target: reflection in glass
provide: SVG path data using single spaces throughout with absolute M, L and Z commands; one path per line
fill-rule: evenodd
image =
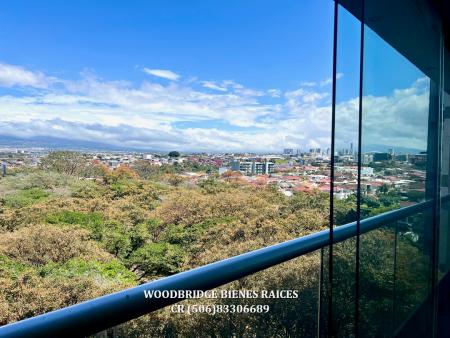
M 362 196 L 361 207 L 361 217 L 364 218 L 390 210 L 410 205 L 424 200 L 427 163 L 428 124 L 429 106 L 430 80 L 410 62 L 384 41 L 367 26 L 365 32 L 362 116 L 362 158 L 361 181 Z
M 398 18 L 392 13 L 381 12 L 377 1 L 366 0 L 365 15 L 367 19 L 364 33 L 362 101 L 361 215 L 363 219 L 392 210 L 410 206 L 435 197 L 436 169 L 435 165 L 437 140 L 436 127 L 438 112 L 437 108 L 436 83 L 425 73 L 387 42 L 386 38 L 398 37 Z M 410 216 L 393 224 L 361 236 L 359 251 L 360 272 L 359 287 L 359 333 L 368 337 L 391 337 L 419 310 L 424 321 L 422 331 L 431 330 L 431 310 L 426 302 L 432 290 L 433 262 L 434 211 L 431 206 L 423 212 Z M 430 48 L 430 54 L 437 58 L 428 60 L 428 66 L 437 65 L 439 45 Z M 386 35 L 383 39 L 370 28 L 381 27 Z M 416 20 L 426 20 L 421 16 Z M 435 34 L 430 30 L 427 34 Z M 422 27 L 429 28 L 425 23 Z
M 337 62 L 336 78 L 343 77 L 336 83 L 335 128 L 335 157 L 333 226 L 367 218 L 435 199 L 437 195 L 437 167 L 439 131 L 439 46 L 440 27 L 429 23 L 434 21 L 433 13 L 418 8 L 410 1 L 388 2 L 367 0 L 354 2 L 341 1 L 355 17 L 345 17 L 345 10 L 340 9 L 338 25 Z M 408 325 L 416 312 L 422 315 L 424 328 L 429 330 L 432 323 L 430 303 L 434 282 L 434 250 L 436 216 L 434 206 L 431 202 L 427 208 L 401 220 L 333 246 L 332 277 L 332 319 L 333 335 L 340 336 L 389 337 Z M 421 38 L 420 45 L 427 46 L 426 51 L 417 51 L 418 44 L 410 41 L 411 34 Z M 360 23 L 356 18 L 364 21 L 363 46 L 359 44 Z M 352 22 L 354 26 L 350 33 L 343 34 Z M 405 23 L 414 21 L 419 23 L 412 28 Z M 449 219 L 441 213 L 443 223 Z M 343 79 L 351 79 L 350 83 L 344 83 Z M 361 51 L 363 60 L 358 59 Z M 442 154 L 443 162 L 447 154 Z M 447 263 L 441 260 L 442 267 Z M 445 188 L 441 184 L 441 193 Z

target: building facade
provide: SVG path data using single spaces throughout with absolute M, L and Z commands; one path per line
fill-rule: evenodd
M 274 173 L 274 162 L 265 161 L 261 162 L 257 161 L 231 161 L 231 171 L 238 171 L 245 175 L 268 175 Z

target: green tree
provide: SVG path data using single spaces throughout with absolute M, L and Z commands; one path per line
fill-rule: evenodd
M 176 157 L 174 158 L 180 157 L 180 153 L 177 151 L 173 151 L 169 152 L 168 156 L 172 158 Z
M 165 276 L 179 272 L 184 259 L 184 253 L 178 245 L 171 244 L 162 242 L 163 243 L 149 243 L 140 248 L 133 253 L 130 258 L 130 262 L 134 270 L 142 272 L 142 277 Z
M 74 175 L 78 176 L 86 165 L 86 158 L 82 154 L 78 152 L 68 151 L 56 151 L 54 152 L 50 152 L 46 157 L 42 159 L 41 163 L 41 167 L 46 170 L 50 171 L 54 171 L 59 173 L 63 173 L 69 175 Z

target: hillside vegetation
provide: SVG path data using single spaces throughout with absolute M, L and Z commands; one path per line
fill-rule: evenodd
M 327 226 L 328 202 L 326 193 L 300 194 L 288 199 L 271 187 L 252 187 L 225 182 L 214 178 L 190 185 L 175 173 L 161 173 L 144 178 L 126 166 L 111 172 L 101 167 L 89 170 L 89 176 L 95 173 L 94 179 L 86 179 L 72 167 L 64 168 L 61 163 L 47 163 L 42 168 L 18 171 L 0 180 L 0 284 L 0 324 L 5 324 L 168 275 L 248 251 L 320 230 Z M 178 321 L 161 314 L 155 314 L 163 323 L 152 329 L 141 323 L 127 326 L 142 333 L 164 330 Z M 304 283 L 309 284 L 316 279 L 318 262 L 316 255 L 298 262 L 299 267 L 315 270 L 311 277 L 306 276 Z M 272 271 L 270 279 L 252 279 L 254 283 L 246 287 L 270 288 L 275 282 Z M 299 278 L 300 271 L 286 273 L 278 267 L 278 274 L 284 279 Z
M 287 198 L 271 186 L 248 186 L 236 180 L 221 179 L 213 175 L 196 183 L 188 182 L 179 174 L 180 168 L 154 168 L 139 162 L 133 169 L 124 166 L 112 171 L 100 165 L 91 165 L 82 155 L 53 153 L 38 168 L 15 171 L 0 180 L 0 304 L 0 325 L 23 319 L 245 252 L 328 228 L 329 194 L 319 192 L 299 193 Z M 297 337 L 314 335 L 317 329 L 317 315 L 319 299 L 320 251 L 301 257 L 224 286 L 229 289 L 270 290 L 290 289 L 299 290 L 300 299 L 231 299 L 197 300 L 193 303 L 249 304 L 269 304 L 271 309 L 267 314 L 206 314 L 184 315 L 170 313 L 169 309 L 164 309 L 109 330 L 108 334 L 119 337 L 198 337 L 199 331 L 208 337 Z M 383 314 L 392 307 L 392 250 L 395 236 L 392 229 L 386 228 L 364 236 L 362 276 L 367 295 L 362 291 L 364 313 L 360 321 L 370 318 L 370 323 L 383 322 Z M 426 290 L 414 280 L 414 269 L 427 269 L 427 261 L 417 245 L 399 235 L 398 241 L 404 255 L 398 257 L 397 273 L 402 275 L 397 282 L 397 298 L 405 300 L 403 308 L 398 309 L 405 314 L 419 302 Z M 335 249 L 336 296 L 340 321 L 351 323 L 353 279 L 354 242 L 348 241 Z M 368 215 L 377 210 L 383 211 L 397 206 L 394 194 L 387 193 L 374 200 L 368 200 L 362 209 Z M 336 203 L 335 223 L 341 225 L 355 216 L 354 197 Z M 353 328 L 343 326 L 340 333 L 348 334 Z M 376 326 L 369 332 L 380 334 Z

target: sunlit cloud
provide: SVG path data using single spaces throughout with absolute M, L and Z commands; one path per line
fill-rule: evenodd
M 316 82 L 308 81 L 304 81 L 300 83 L 300 86 L 305 87 L 312 87 L 316 86 Z
M 326 86 L 332 83 L 333 79 L 331 77 L 326 79 L 320 82 L 320 86 Z M 343 77 L 343 73 L 336 73 L 336 80 L 338 80 Z
M 189 81 L 173 81 L 162 83 L 148 79 L 138 84 L 122 80 L 106 81 L 90 72 L 83 72 L 77 80 L 55 79 L 41 72 L 31 71 L 19 66 L 3 65 L 4 72 L 0 82 L 4 87 L 21 86 L 20 96 L 7 91 L 0 95 L 0 134 L 24 138 L 43 137 L 53 137 L 70 140 L 103 143 L 115 146 L 158 150 L 179 149 L 185 151 L 234 151 L 277 152 L 284 148 L 329 147 L 331 119 L 330 90 L 304 86 L 285 91 L 275 88 L 265 89 L 249 88 L 233 80 L 209 81 L 193 78 Z M 365 120 L 364 142 L 394 145 L 409 145 L 422 149 L 426 140 L 424 128 L 427 105 L 427 81 L 419 80 L 408 88 L 399 89 L 386 96 L 368 96 L 364 98 Z M 346 142 L 352 140 L 356 131 L 354 123 L 359 101 L 355 98 L 338 104 L 336 112 L 340 126 L 340 131 L 346 135 Z M 172 79 L 179 79 L 179 75 L 172 73 Z
M 396 89 L 389 95 L 382 96 L 364 95 L 363 99 L 362 147 L 371 149 L 375 146 L 394 147 L 398 147 L 421 150 L 427 150 L 427 140 L 429 105 L 429 79 L 420 78 L 407 88 Z M 356 145 L 358 126 L 358 119 L 359 99 L 355 98 L 339 103 L 336 107 L 336 118 L 339 131 L 336 142 L 342 147 L 352 142 Z
M 25 86 L 39 88 L 45 88 L 55 79 L 45 76 L 43 73 L 30 71 L 22 67 L 13 65 L 5 64 L 0 63 L 0 87 L 4 87 Z
M 159 69 L 155 69 L 143 68 L 143 71 L 147 74 L 162 78 L 174 81 L 178 80 L 180 77 L 180 76 L 172 71 L 168 70 Z
M 268 95 L 275 98 L 279 98 L 280 97 L 282 93 L 281 90 L 277 89 L 270 89 L 268 90 L 267 91 Z
M 202 83 L 203 87 L 215 90 L 222 91 L 227 91 L 227 88 L 223 86 L 221 86 L 211 81 L 203 81 Z

